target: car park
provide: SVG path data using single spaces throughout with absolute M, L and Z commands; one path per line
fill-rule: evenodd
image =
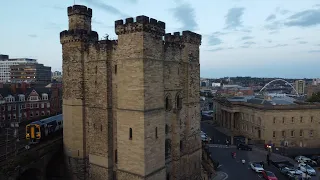
M 258 162 L 251 162 L 250 164 L 250 168 L 254 171 L 258 173 L 262 173 L 260 172 L 264 171 L 264 169 L 260 163 Z
M 309 165 L 304 163 L 300 163 L 298 166 L 301 171 L 308 174 L 309 175 L 315 176 L 316 175 L 316 171 L 310 166 Z

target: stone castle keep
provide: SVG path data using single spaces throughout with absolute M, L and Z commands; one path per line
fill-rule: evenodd
M 115 31 L 118 36 L 118 40 L 99 40 L 97 32 L 91 30 L 92 9 L 75 4 L 73 7 L 68 7 L 69 29 L 60 33 L 63 56 L 63 84 L 64 145 L 67 164 L 73 179 L 89 179 L 98 180 L 103 179 L 134 180 L 197 179 L 201 178 L 201 157 L 199 88 L 200 78 L 199 49 L 201 42 L 201 35 L 189 31 L 177 32 L 173 34 L 165 34 L 165 23 L 145 16 L 115 21 Z

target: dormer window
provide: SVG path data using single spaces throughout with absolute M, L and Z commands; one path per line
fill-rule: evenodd
M 30 96 L 29 99 L 29 101 L 38 101 L 38 96 Z
M 42 95 L 42 100 L 48 100 L 48 94 L 44 93 Z
M 19 97 L 19 101 L 25 101 L 25 95 L 20 94 Z
M 14 97 L 11 95 L 9 95 L 9 96 L 5 98 L 6 102 L 14 102 Z

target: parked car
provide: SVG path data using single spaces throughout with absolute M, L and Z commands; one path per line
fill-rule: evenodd
M 260 172 L 264 171 L 264 169 L 260 163 L 258 162 L 253 162 L 249 164 L 251 165 L 250 166 L 252 170 L 258 173 L 262 173 Z
M 262 171 L 263 178 L 267 180 L 278 180 L 274 173 L 270 171 Z
M 252 147 L 248 146 L 250 145 L 242 144 L 238 144 L 237 147 L 237 149 L 241 150 L 245 150 L 252 151 Z
M 316 175 L 316 171 L 310 166 L 309 165 L 304 163 L 300 163 L 298 166 L 302 172 L 304 172 L 308 174 L 309 175 L 315 176 Z
M 289 168 L 289 169 L 286 173 L 285 175 L 289 177 L 292 177 L 297 175 L 301 175 L 304 173 L 300 170 L 295 168 Z
M 201 140 L 204 142 L 210 142 L 211 140 L 212 139 L 208 136 L 202 131 L 201 130 L 200 137 L 201 135 Z

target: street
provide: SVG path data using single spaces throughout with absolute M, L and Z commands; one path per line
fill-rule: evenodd
M 211 156 L 214 161 L 218 161 L 222 166 L 219 170 L 228 174 L 228 180 L 237 180 L 241 179 L 248 180 L 263 179 L 262 175 L 252 171 L 249 166 L 249 162 L 259 162 L 264 161 L 265 165 L 264 169 L 272 172 L 276 175 L 279 180 L 284 180 L 289 179 L 280 173 L 280 171 L 275 167 L 271 163 L 269 167 L 266 162 L 266 156 L 267 152 L 263 150 L 257 148 L 253 148 L 253 151 L 247 151 L 237 150 L 235 146 L 226 147 L 225 142 L 227 136 L 220 132 L 215 129 L 213 125 L 203 122 L 201 124 L 201 130 L 205 133 L 212 138 L 212 144 L 209 145 L 209 149 L 211 153 Z M 272 154 L 270 158 L 275 161 L 281 161 L 288 160 L 292 163 L 296 164 L 293 159 L 276 154 Z M 236 160 L 231 157 L 231 152 L 236 152 Z M 244 165 L 240 162 L 243 158 L 246 162 Z M 312 177 L 312 180 L 318 180 L 318 177 Z M 316 175 L 319 176 L 320 172 Z

